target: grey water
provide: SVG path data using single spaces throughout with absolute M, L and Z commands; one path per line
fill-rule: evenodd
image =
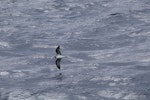
M 150 100 L 150 25 L 150 0 L 0 0 L 0 100 Z M 56 66 L 54 57 L 56 53 L 55 50 L 58 45 L 60 45 L 61 53 L 68 57 L 61 60 L 61 70 L 59 71 Z

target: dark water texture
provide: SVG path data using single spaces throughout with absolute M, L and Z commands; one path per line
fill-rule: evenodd
M 69 0 L 0 0 L 0 100 L 150 100 L 150 22 L 150 0 Z M 57 45 L 60 45 L 62 54 L 68 57 L 61 60 L 61 71 L 58 71 L 55 64 L 55 59 L 53 59 Z

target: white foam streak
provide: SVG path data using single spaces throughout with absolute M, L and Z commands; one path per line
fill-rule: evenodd
M 0 76 L 8 76 L 10 73 L 6 71 L 2 71 L 1 73 L 0 71 Z
M 0 41 L 0 47 L 5 48 L 9 48 L 10 47 L 9 43 L 2 41 Z

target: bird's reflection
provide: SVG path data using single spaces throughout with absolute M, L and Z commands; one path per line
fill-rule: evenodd
M 54 80 L 62 81 L 64 77 L 62 73 L 59 73 L 57 74 L 53 77 L 51 78 Z
M 63 74 L 61 73 L 59 73 L 56 77 L 57 80 L 62 80 L 63 78 Z

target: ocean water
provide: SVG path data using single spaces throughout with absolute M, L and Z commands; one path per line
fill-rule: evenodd
M 150 100 L 150 25 L 150 0 L 72 0 L 0 0 L 0 100 Z M 61 60 L 61 71 L 57 70 L 54 57 L 56 55 L 55 50 L 58 45 L 60 45 L 61 53 L 68 57 Z

